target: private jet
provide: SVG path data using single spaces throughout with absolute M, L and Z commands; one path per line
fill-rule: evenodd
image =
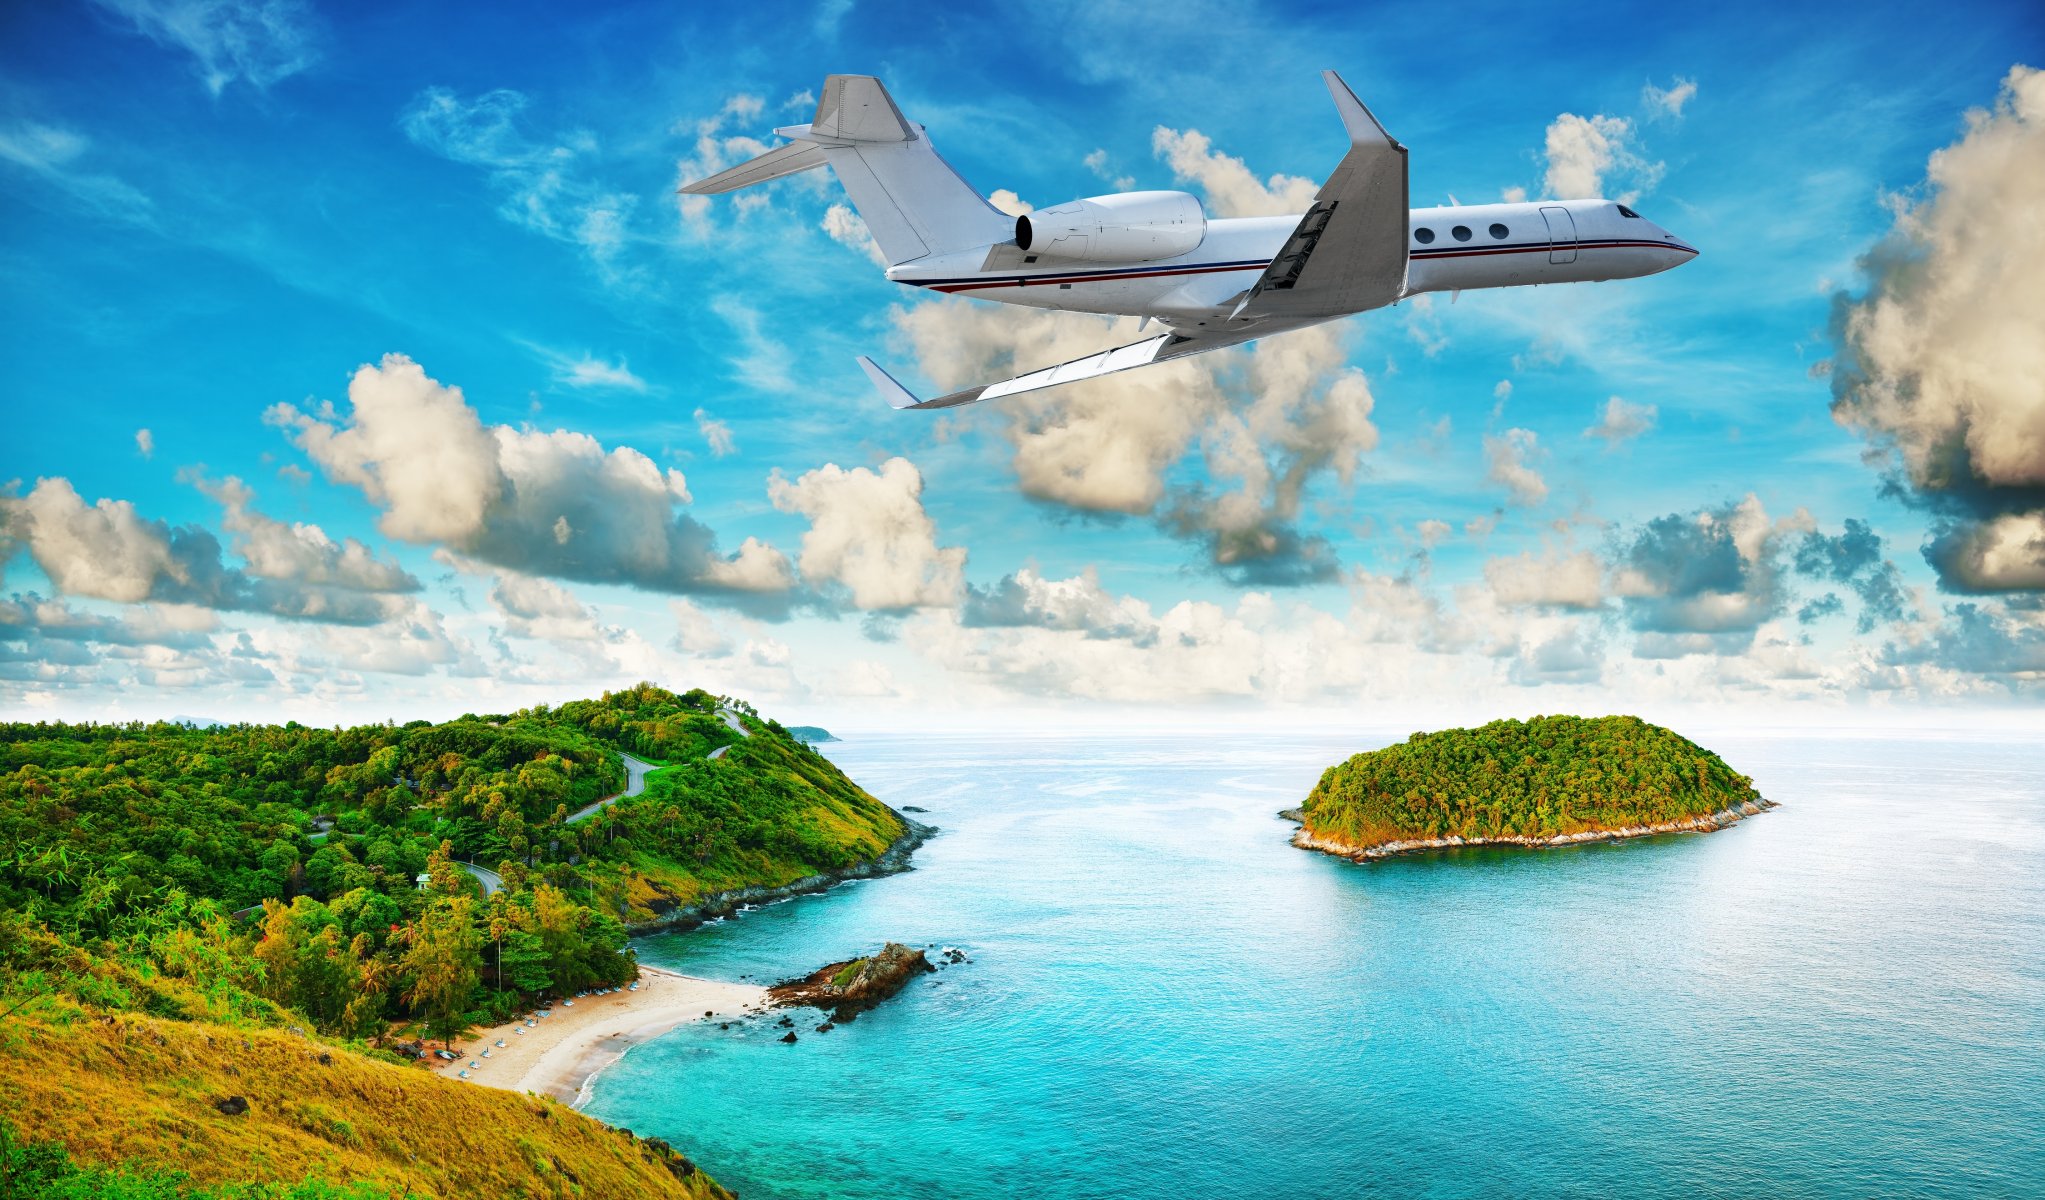
M 1392 138 L 1333 70 L 1323 73 L 1351 145 L 1303 215 L 1211 219 L 1195 196 L 1180 191 L 1138 191 L 1090 197 L 1012 217 L 996 209 L 939 155 L 923 127 L 907 121 L 879 79 L 858 75 L 828 76 L 812 122 L 775 130 L 787 142 L 745 163 L 679 189 L 688 195 L 722 194 L 827 165 L 834 171 L 886 261 L 888 279 L 907 286 L 1030 307 L 1141 317 L 1164 332 L 1073 361 L 927 400 L 918 398 L 867 356 L 857 359 L 878 391 L 897 409 L 944 409 L 1170 361 L 1373 310 L 1425 293 L 1643 277 L 1689 262 L 1698 251 L 1623 204 L 1600 198 L 1409 209 L 1407 148 Z

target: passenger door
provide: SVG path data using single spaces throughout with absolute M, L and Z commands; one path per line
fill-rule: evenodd
M 1567 209 L 1559 207 L 1541 207 L 1540 212 L 1546 224 L 1551 244 L 1550 259 L 1551 264 L 1566 264 L 1575 262 L 1577 255 L 1577 235 L 1573 220 Z

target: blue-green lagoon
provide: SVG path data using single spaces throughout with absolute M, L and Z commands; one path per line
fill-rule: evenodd
M 855 780 L 944 831 L 916 854 L 917 870 L 763 908 L 696 931 L 641 940 L 643 961 L 712 977 L 780 980 L 893 939 L 971 954 L 848 1025 L 782 1045 L 769 1023 L 686 1026 L 635 1049 L 593 1082 L 587 1112 L 676 1144 L 748 1200 L 836 1197 L 2001 1196 L 2045 1195 L 2045 745 L 1988 738 L 1700 737 L 1784 807 L 1722 832 L 1552 850 L 1462 850 L 1362 866 L 1292 848 L 1275 810 L 1299 802 L 1326 765 L 1404 733 L 1342 736 L 863 736 L 825 748 Z

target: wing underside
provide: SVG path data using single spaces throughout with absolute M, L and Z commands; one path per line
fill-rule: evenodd
M 858 361 L 874 385 L 894 408 L 923 410 L 948 408 L 1019 394 L 1184 358 L 1235 345 L 1316 322 L 1311 320 L 1268 324 L 1193 337 L 1178 333 L 1168 333 L 990 384 L 975 387 L 927 400 L 919 399 L 870 358 L 861 355 Z

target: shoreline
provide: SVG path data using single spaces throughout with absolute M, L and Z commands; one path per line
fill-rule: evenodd
M 640 966 L 637 992 L 621 988 L 609 994 L 578 997 L 572 1006 L 557 1001 L 549 1014 L 530 1027 L 521 1020 L 493 1027 L 457 1041 L 463 1056 L 454 1063 L 430 1058 L 427 1064 L 443 1077 L 503 1090 L 541 1094 L 579 1108 L 591 1079 L 633 1047 L 691 1021 L 736 1019 L 766 1004 L 766 987 L 690 976 L 659 968 Z M 471 1071 L 466 1079 L 459 1079 L 461 1070 Z
M 1311 835 L 1303 824 L 1289 840 L 1293 846 L 1363 863 L 1436 850 L 1488 846 L 1512 846 L 1522 848 L 1553 848 L 1676 833 L 1715 832 L 1780 805 L 1764 799 L 1745 803 L 1710 814 L 1673 821 L 1546 836 L 1505 835 L 1469 838 L 1458 837 L 1402 839 L 1361 847 Z M 1303 815 L 1297 807 L 1279 813 L 1283 819 L 1299 821 Z
M 849 880 L 884 877 L 914 869 L 909 860 L 914 851 L 939 832 L 936 827 L 925 825 L 890 807 L 890 811 L 903 823 L 904 832 L 876 857 L 837 871 L 824 872 L 772 887 L 750 886 L 713 893 L 671 909 L 648 921 L 625 925 L 627 936 L 638 937 L 661 932 L 687 931 L 713 920 L 732 915 L 745 905 L 763 905 L 823 891 Z
M 771 1002 L 765 985 L 708 979 L 641 964 L 638 990 L 577 997 L 572 1007 L 561 1001 L 533 1026 L 519 1020 L 483 1030 L 457 1041 L 462 1056 L 458 1061 L 428 1060 L 428 1066 L 447 1079 L 470 1069 L 466 1082 L 500 1089 L 548 1096 L 579 1109 L 587 1100 L 593 1079 L 634 1047 L 692 1021 L 740 1019 L 766 1010 Z M 849 880 L 880 877 L 912 870 L 911 854 L 938 831 L 890 808 L 905 830 L 877 857 L 836 872 L 821 873 L 774 887 L 751 886 L 714 893 L 650 921 L 626 926 L 628 936 L 690 929 L 736 912 L 743 905 L 761 905 L 823 891 Z

